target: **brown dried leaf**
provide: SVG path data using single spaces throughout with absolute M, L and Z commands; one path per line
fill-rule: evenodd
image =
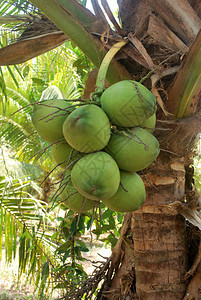
M 20 41 L 17 42 L 0 49 L 0 66 L 19 64 L 23 63 L 26 61 L 53 49 L 60 45 L 68 39 L 66 35 L 64 33 L 60 32 L 54 32 L 52 33 L 45 34 L 38 36 L 34 37 Z
M 164 102 L 163 101 L 156 87 L 154 85 L 152 88 L 152 92 L 156 98 L 157 101 L 160 107 L 165 115 L 165 116 L 169 116 L 170 114 L 165 108 Z
M 166 69 L 161 73 L 156 73 L 151 76 L 152 86 L 156 86 L 156 83 L 161 79 L 164 77 L 178 72 L 179 68 L 179 66 L 175 66 L 168 69 Z
M 201 231 L 201 213 L 198 208 L 192 208 L 187 205 L 180 202 L 181 201 L 177 201 L 168 206 L 172 209 L 172 208 L 177 210 L 177 212 L 183 216 L 185 218 L 192 224 L 195 226 L 197 226 Z
M 141 42 L 142 41 L 139 41 L 135 36 L 134 37 L 132 33 L 129 33 L 128 36 L 129 41 L 132 43 L 137 50 L 139 54 L 140 57 L 141 55 L 141 58 L 148 67 L 148 69 L 154 69 L 155 67 L 154 63 L 153 63 L 152 59 L 149 55 Z

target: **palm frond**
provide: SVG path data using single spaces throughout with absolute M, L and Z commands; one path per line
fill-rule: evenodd
M 41 96 L 40 101 L 50 99 L 62 99 L 63 97 L 63 96 L 61 92 L 57 86 L 51 85 L 43 91 Z
M 2 48 L 16 41 L 19 37 L 21 33 L 20 31 L 14 30 L 14 29 L 16 25 L 15 25 L 4 24 L 0 26 L 0 31 L 1 35 L 0 36 L 0 40 L 1 46 Z M 4 18 L 2 17 L 1 16 L 1 12 L 0 14 L 0 18 Z
M 34 182 L 44 177 L 46 173 L 42 170 L 40 165 L 35 165 L 19 161 L 20 160 L 10 158 L 8 157 L 1 157 L 0 155 L 0 171 L 1 175 L 6 176 L 10 176 L 14 179 L 20 178 L 23 177 L 27 180 L 31 180 L 30 185 L 30 187 L 38 191 L 36 192 L 41 193 L 39 189 L 38 190 L 38 185 Z
M 36 138 L 23 128 L 23 126 L 13 120 L 8 118 L 9 117 L 0 116 L 0 123 L 3 129 L 0 134 L 2 141 L 3 141 L 8 145 L 14 149 L 16 153 L 16 157 L 20 158 L 21 157 L 25 158 L 26 156 L 26 160 L 29 160 L 35 153 L 41 149 L 41 145 L 37 136 Z
M 34 12 L 38 12 L 38 9 L 28 1 L 20 0 L 2 0 L 0 6 L 0 14 L 3 15 L 7 15 L 18 14 L 24 12 L 29 13 Z
M 59 88 L 64 96 L 65 99 L 78 99 L 80 96 L 81 91 L 80 90 L 76 84 L 76 83 L 73 77 L 69 76 L 72 74 L 68 74 L 65 78 L 64 76 L 65 76 L 64 72 L 59 73 L 55 74 L 55 77 L 53 82 L 60 82 L 59 87 Z
M 51 234 L 46 234 L 44 230 L 49 219 L 49 218 L 46 212 L 47 204 L 44 202 L 35 198 L 26 191 L 31 181 L 23 181 L 23 179 L 19 179 L 13 180 L 9 177 L 1 176 L 0 179 L 0 259 L 2 255 L 2 251 L 3 239 L 5 244 L 6 261 L 11 263 L 19 248 L 19 277 L 24 273 L 26 273 L 30 281 L 37 283 L 36 288 L 40 296 L 47 292 L 48 287 L 52 284 L 52 274 L 54 266 L 58 264 L 54 255 L 57 244 L 51 238 Z M 19 247 L 18 246 L 17 237 L 20 237 L 19 243 Z
M 32 66 L 34 73 L 38 75 L 37 78 L 42 78 L 44 82 L 48 85 L 54 85 L 58 87 L 62 94 L 65 99 L 72 99 L 79 98 L 81 91 L 79 87 L 82 86 L 81 80 L 80 76 L 75 72 L 77 71 L 76 67 L 73 67 L 73 61 L 77 59 L 77 55 L 65 46 L 61 46 L 51 51 L 47 54 L 44 54 L 36 58 L 35 62 Z
M 32 107 L 29 102 L 22 94 L 11 88 L 7 87 L 7 91 L 8 99 L 1 102 L 0 107 L 0 123 L 2 129 L 0 133 L 1 140 L 1 144 L 4 144 L 14 149 L 15 158 L 27 162 L 36 162 L 38 158 L 40 162 L 46 169 L 49 163 L 51 167 L 51 160 L 48 148 L 45 152 L 42 157 L 40 151 L 44 145 L 45 148 L 47 143 L 43 142 L 37 134 L 35 134 L 35 129 L 32 123 L 31 119 Z M 34 154 L 39 153 L 38 156 Z M 14 112 L 19 111 L 16 113 Z
M 18 80 L 15 75 L 15 69 L 20 77 L 22 77 L 22 76 L 18 66 L 10 67 L 12 66 L 7 66 L 4 68 L 5 67 L 0 67 L 0 88 L 3 94 L 6 98 L 7 100 L 7 93 L 6 86 L 5 82 L 6 82 L 4 69 L 5 71 L 5 68 L 10 76 L 10 77 L 17 88 L 19 87 Z M 0 27 L 0 45 L 2 48 L 13 42 L 17 37 L 17 36 L 16 32 L 11 32 L 8 28 L 4 28 Z
M 3 73 L 1 65 L 0 68 L 0 88 L 2 92 L 5 97 L 5 99 L 7 99 L 6 86 L 4 78 L 4 74 Z
M 12 15 L 0 16 L 0 23 L 1 25 L 6 24 L 11 24 L 15 23 L 13 24 L 24 22 L 28 22 L 32 20 L 31 16 L 27 14 L 22 14 L 18 15 Z
M 10 103 L 9 102 L 6 106 L 10 108 L 8 108 L 9 114 L 15 114 L 16 116 L 20 115 L 20 118 L 26 118 L 26 123 L 27 122 L 30 123 L 31 119 L 32 109 L 33 109 L 28 99 L 23 96 L 22 93 L 19 92 L 7 86 L 6 88 L 7 92 L 7 96 L 9 97 Z M 20 109 L 19 114 L 15 112 Z M 31 130 L 32 131 L 33 127 L 31 126 L 32 127 Z M 24 122 L 25 120 L 23 120 L 23 124 Z
M 3 0 L 2 2 L 1 0 L 0 7 L 0 13 L 2 16 L 6 14 L 12 14 L 20 10 L 18 9 L 17 9 L 13 6 L 12 5 L 12 4 L 7 1 Z
M 25 181 L 17 179 L 13 180 L 9 177 L 1 176 L 0 179 L 0 195 L 1 221 L 4 225 L 5 231 L 4 233 L 5 237 L 5 245 L 9 245 L 6 250 L 8 261 L 12 261 L 12 252 L 9 248 L 12 244 L 12 240 L 16 238 L 16 234 L 14 234 L 17 230 L 19 224 L 23 225 L 27 223 L 29 227 L 29 221 L 33 226 L 34 222 L 40 221 L 41 215 L 44 219 L 45 215 L 45 203 L 30 196 L 26 191 L 27 186 L 30 184 L 30 181 Z M 3 234 L 3 230 L 1 230 L 1 234 Z M 0 240 L 3 240 L 1 235 Z M 25 211 L 27 213 L 21 213 Z M 14 240 L 14 244 L 17 242 Z

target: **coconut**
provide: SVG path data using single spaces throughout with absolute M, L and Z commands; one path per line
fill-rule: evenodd
M 63 204 L 68 208 L 75 212 L 80 212 L 84 213 L 88 211 L 93 208 L 94 202 L 95 201 L 89 200 L 82 195 L 77 191 L 73 185 L 71 180 L 69 180 L 64 190 L 63 197 L 65 197 Z
M 66 119 L 63 125 L 63 133 L 66 140 L 73 148 L 79 151 L 84 153 L 88 153 L 101 150 L 106 146 L 110 138 L 110 124 L 109 120 L 107 116 L 101 108 L 93 104 L 89 104 L 80 107 L 73 111 Z
M 42 139 L 48 142 L 54 142 L 63 137 L 62 127 L 64 122 L 66 118 L 72 110 L 72 108 L 68 109 L 70 105 L 68 101 L 62 100 L 57 99 L 55 100 L 47 100 L 39 102 L 38 103 L 34 105 L 34 107 L 32 115 L 32 121 L 37 132 Z
M 63 169 L 71 170 L 75 162 L 83 155 L 76 150 L 71 147 L 66 141 L 67 140 L 62 140 L 52 145 L 51 150 L 51 154 L 55 162 Z M 68 164 L 68 169 L 67 167 Z
M 121 183 L 116 193 L 109 199 L 103 201 L 106 206 L 110 209 L 117 212 L 130 212 L 135 211 L 140 208 L 140 207 L 144 202 L 146 198 L 146 193 L 144 184 L 141 178 L 137 173 L 133 173 L 124 171 L 120 171 L 120 181 Z
M 101 104 L 102 108 L 108 116 L 112 123 L 112 124 L 123 127 L 132 127 L 140 125 L 147 119 L 151 116 L 156 112 L 156 100 L 153 94 L 144 86 L 138 82 L 129 80 L 126 80 L 115 83 L 104 91 L 101 97 Z
M 150 117 L 144 122 L 139 126 L 145 129 L 151 133 L 153 133 L 155 128 L 156 122 L 156 114 L 154 114 Z
M 84 196 L 91 200 L 100 200 L 107 199 L 113 196 L 116 192 L 119 186 L 120 180 L 120 174 L 119 169 L 116 163 L 112 157 L 107 153 L 101 151 L 97 152 L 88 154 L 83 157 L 77 162 L 75 164 L 73 168 L 71 173 L 71 177 L 73 184 L 78 191 Z
M 155 160 L 159 153 L 159 144 L 157 140 L 151 133 L 144 129 L 139 127 L 131 128 L 128 133 L 122 132 L 117 131 L 111 135 L 111 139 L 105 149 L 105 151 L 109 153 L 115 160 L 118 164 L 119 168 L 128 171 L 138 171 L 143 169 L 147 167 Z

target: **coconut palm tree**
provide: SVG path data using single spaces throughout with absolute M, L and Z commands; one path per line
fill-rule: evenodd
M 156 161 L 141 174 L 146 182 L 147 198 L 145 204 L 135 212 L 126 214 L 123 223 L 120 237 L 114 249 L 111 257 L 102 270 L 95 274 L 93 279 L 74 294 L 74 299 L 80 299 L 84 295 L 90 299 L 90 294 L 104 277 L 102 287 L 97 295 L 97 299 L 171 299 L 199 299 L 200 277 L 201 268 L 200 243 L 201 218 L 199 209 L 200 199 L 194 185 L 192 161 L 197 136 L 200 131 L 200 103 L 201 81 L 200 73 L 201 65 L 201 58 L 200 4 L 196 1 L 140 0 L 142 1 L 119 0 L 119 15 L 121 26 L 117 23 L 112 14 L 106 0 L 101 1 L 104 13 L 97 0 L 92 1 L 94 13 L 90 12 L 76 0 L 50 0 L 46 1 L 38 0 L 29 1 L 38 8 L 58 27 L 55 31 L 55 35 L 65 39 L 70 38 L 87 56 L 98 70 L 105 55 L 114 44 L 120 41 L 127 41 L 126 45 L 121 49 L 111 63 L 107 75 L 108 85 L 124 79 L 143 80 L 143 84 L 150 89 L 157 99 L 158 106 L 157 115 L 157 124 L 155 133 L 160 143 L 161 152 Z M 0 52 L 0 62 L 5 65 L 19 62 L 21 44 L 14 44 L 7 48 L 3 48 Z M 87 90 L 92 93 L 95 88 L 94 81 L 97 73 L 93 72 L 86 83 Z M 26 50 L 25 60 L 35 54 Z M 8 50 L 12 53 L 17 52 L 16 59 L 14 54 L 9 61 Z M 109 26 L 108 17 L 113 25 L 114 30 Z M 51 47 L 57 46 L 57 40 Z

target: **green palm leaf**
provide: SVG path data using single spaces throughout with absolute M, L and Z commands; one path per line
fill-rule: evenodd
M 19 35 L 20 34 L 15 31 L 12 31 L 12 27 L 7 24 L 5 24 L 0 26 L 0 45 L 3 49 L 4 46 L 6 46 L 16 40 Z M 17 66 L 6 66 L 6 68 L 4 68 L 0 67 L 0 88 L 5 97 L 7 98 L 7 94 L 5 81 L 4 76 L 4 69 L 7 69 L 8 72 L 13 81 L 17 88 L 18 87 L 19 87 L 17 78 L 16 78 L 14 70 L 18 70 L 17 71 L 20 76 L 22 76 Z M 13 9 L 11 9 L 11 4 L 9 4 L 4 1 L 0 5 L 0 17 L 5 14 L 8 15 L 14 13 Z M 1 25 L 1 20 L 0 23 Z
M 20 0 L 14 1 L 16 0 L 9 0 L 11 1 L 6 0 L 2 0 L 0 4 L 0 14 L 3 15 L 13 15 L 21 13 L 26 12 L 30 13 L 34 11 L 38 11 L 38 9 L 31 4 L 30 3 L 29 1 Z
M 30 103 L 27 98 L 26 98 L 19 92 L 9 87 L 7 87 L 7 93 L 8 97 L 12 99 L 17 105 L 18 103 L 19 108 L 23 108 L 23 111 L 22 109 L 21 114 L 23 113 L 25 115 L 26 112 L 26 116 L 30 121 L 30 116 L 32 112 L 32 106 L 31 108 Z
M 36 160 L 40 158 L 41 154 L 40 152 L 43 146 L 46 147 L 47 143 L 43 142 L 38 135 L 36 135 L 34 127 L 31 120 L 32 107 L 29 102 L 22 94 L 15 90 L 7 87 L 7 92 L 8 98 L 6 102 L 5 97 L 0 105 L 0 124 L 2 129 L 0 133 L 1 140 L 1 144 L 5 144 L 6 146 L 14 149 L 14 154 L 17 159 L 27 162 L 31 162 L 43 163 L 44 168 L 48 168 L 48 163 L 51 168 L 51 161 L 48 148 L 47 150 L 40 160 L 40 162 Z M 34 154 L 39 153 L 38 156 Z
M 2 176 L 0 178 L 0 260 L 2 256 L 2 251 L 3 239 L 5 243 L 6 262 L 11 262 L 16 255 L 18 248 L 17 237 L 20 236 L 19 247 L 19 277 L 22 273 L 26 273 L 29 279 L 34 282 L 36 279 L 37 283 L 36 289 L 39 294 L 39 297 L 47 292 L 48 287 L 52 284 L 52 274 L 54 265 L 58 265 L 54 253 L 58 245 L 51 238 L 51 234 L 44 231 L 46 228 L 46 224 L 50 222 L 49 217 L 46 212 L 47 204 L 42 201 L 37 199 L 29 194 L 26 189 L 30 186 L 30 181 L 24 181 L 21 179 L 12 180 L 8 177 Z
M 32 155 L 34 155 L 37 151 L 41 150 L 41 146 L 39 140 L 40 139 L 34 138 L 34 135 L 30 135 L 30 133 L 23 128 L 23 126 L 13 120 L 6 117 L 0 116 L 0 125 L 1 125 L 3 129 L 0 134 L 2 141 L 10 147 L 14 148 L 16 155 L 15 153 L 16 158 L 20 158 L 25 160 L 28 161 Z M 34 156 L 33 159 L 37 159 Z

